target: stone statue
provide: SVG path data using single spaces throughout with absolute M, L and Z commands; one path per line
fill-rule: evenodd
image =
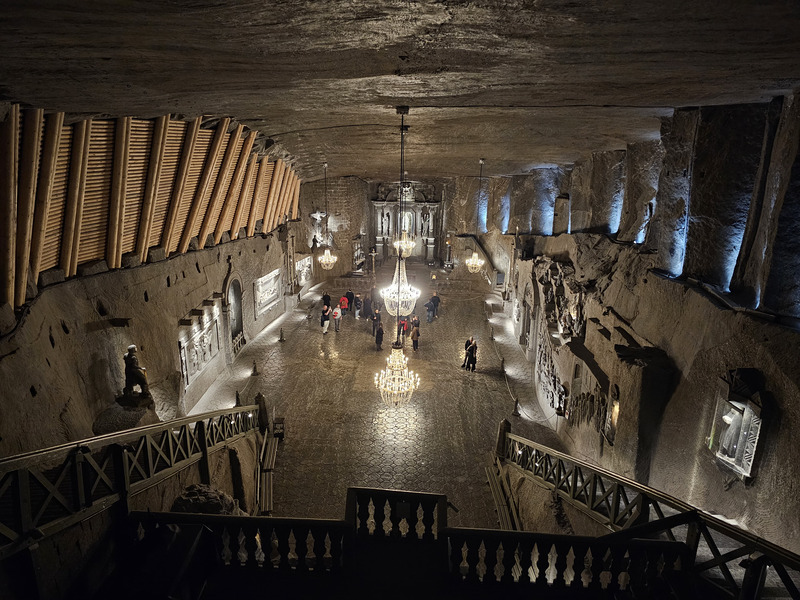
M 126 352 L 123 357 L 125 365 L 125 387 L 123 391 L 124 395 L 133 395 L 133 389 L 136 385 L 140 386 L 142 396 L 149 396 L 149 390 L 147 380 L 146 369 L 139 366 L 136 345 L 129 345 Z
M 385 235 L 387 236 L 391 235 L 390 227 L 391 223 L 391 219 L 389 213 L 387 212 L 384 217 L 386 230 L 386 234 Z
M 430 213 L 426 210 L 422 216 L 422 221 L 421 228 L 423 237 L 429 237 L 430 221 Z
M 380 223 L 380 234 L 383 235 L 384 233 L 384 212 L 382 209 L 381 214 L 381 215 L 379 219 Z

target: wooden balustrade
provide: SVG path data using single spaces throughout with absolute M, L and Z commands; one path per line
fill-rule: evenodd
M 353 529 L 345 522 L 340 520 L 283 518 L 177 513 L 161 513 L 133 511 L 130 515 L 142 541 L 152 535 L 159 527 L 174 526 L 201 525 L 209 529 L 217 541 L 217 551 L 220 564 L 229 567 L 262 569 L 266 571 L 308 573 L 336 573 L 341 570 L 346 535 Z
M 346 515 L 353 520 L 358 537 L 393 538 L 402 538 L 412 540 L 432 541 L 439 538 L 439 532 L 447 526 L 446 503 L 446 495 L 355 487 L 348 489 Z
M 689 563 L 689 547 L 679 542 L 637 540 L 609 543 L 600 538 L 459 528 L 446 530 L 450 545 L 450 573 L 456 582 L 489 585 L 499 583 L 542 588 L 564 588 L 602 590 L 606 592 L 625 591 L 643 595 L 662 588 L 678 578 Z
M 0 560 L 44 538 L 106 509 L 120 501 L 127 502 L 128 496 L 141 492 L 199 461 L 207 462 L 208 454 L 231 442 L 257 427 L 257 406 L 218 411 L 88 439 L 0 460 Z

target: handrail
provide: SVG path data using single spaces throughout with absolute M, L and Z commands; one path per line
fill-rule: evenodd
M 246 406 L 206 413 L 92 438 L 7 458 L 0 463 L 0 560 L 72 525 L 107 509 L 118 502 L 123 502 L 126 512 L 128 498 L 199 462 L 200 480 L 210 484 L 209 454 L 222 446 L 247 434 L 258 427 L 258 406 Z
M 504 458 L 513 465 L 557 492 L 561 497 L 583 510 L 587 510 L 617 532 L 606 536 L 610 542 L 639 535 L 664 534 L 670 541 L 682 536 L 691 550 L 694 563 L 700 543 L 705 542 L 708 560 L 695 564 L 694 571 L 729 594 L 738 595 L 755 580 L 765 577 L 767 563 L 776 568 L 771 575 L 773 585 L 783 585 L 792 597 L 800 598 L 800 594 L 786 569 L 794 570 L 795 577 L 800 576 L 800 556 L 752 533 L 744 530 L 672 496 L 582 460 L 504 431 Z M 721 551 L 720 547 L 731 542 L 740 543 L 741 547 Z M 741 557 L 760 555 L 763 559 L 740 563 Z M 712 577 L 714 569 L 719 569 L 724 583 Z
M 249 405 L 213 411 L 129 429 L 119 432 L 110 433 L 65 443 L 50 447 L 0 458 L 0 473 L 26 466 L 35 462 L 39 462 L 39 458 L 45 456 L 57 456 L 61 453 L 83 447 L 95 448 L 115 443 L 121 443 L 141 437 L 141 434 L 170 428 L 174 429 L 186 424 L 190 424 L 223 415 L 257 411 L 257 405 Z

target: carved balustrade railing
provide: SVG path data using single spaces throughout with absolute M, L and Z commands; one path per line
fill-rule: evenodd
M 691 564 L 688 547 L 684 543 L 652 540 L 623 540 L 609 543 L 602 538 L 458 528 L 448 530 L 450 573 L 457 582 L 488 585 L 513 584 L 523 593 L 523 588 L 530 588 L 532 594 L 537 589 L 559 589 L 607 593 L 611 598 L 617 591 L 635 597 L 655 597 L 670 589 L 684 586 L 686 570 Z
M 760 597 L 764 590 L 800 600 L 800 556 L 664 493 L 580 460 L 510 433 L 505 433 L 504 458 L 616 532 L 600 538 L 608 542 L 639 537 L 652 537 L 685 543 L 691 553 L 692 572 L 717 591 L 728 597 Z
M 106 509 L 115 503 L 152 486 L 195 463 L 200 461 L 201 479 L 208 482 L 208 454 L 257 427 L 257 406 L 249 406 L 218 411 L 87 439 L 0 460 L 0 560 L 53 534 Z
M 353 487 L 348 488 L 346 514 L 348 519 L 352 524 L 358 537 L 388 538 L 428 541 L 435 541 L 447 526 L 447 500 L 445 495 L 395 490 Z
M 254 568 L 284 573 L 335 573 L 341 570 L 345 539 L 353 528 L 342 520 L 263 517 L 132 511 L 129 516 L 137 530 L 138 538 L 141 542 L 158 533 L 158 529 L 172 526 L 201 525 L 210 530 L 216 543 L 217 559 L 221 565 L 242 568 Z

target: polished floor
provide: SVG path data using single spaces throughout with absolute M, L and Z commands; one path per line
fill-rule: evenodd
M 375 373 L 384 367 L 394 336 L 393 327 L 387 327 L 383 351 L 377 352 L 368 321 L 345 316 L 339 332 L 322 333 L 319 321 L 321 285 L 313 289 L 296 308 L 245 345 L 228 377 L 218 380 L 191 413 L 232 406 L 237 389 L 247 402 L 259 391 L 266 396 L 275 416 L 286 418 L 286 436 L 278 451 L 274 488 L 275 516 L 342 518 L 348 486 L 362 486 L 444 493 L 455 508 L 448 512 L 449 525 L 475 527 L 495 527 L 497 523 L 484 469 L 490 463 L 500 420 L 510 418 L 514 431 L 550 445 L 557 445 L 557 439 L 541 414 L 530 384 L 531 368 L 514 338 L 499 295 L 478 291 L 487 288 L 468 281 L 448 281 L 446 273 L 435 271 L 439 279 L 431 280 L 429 267 L 409 266 L 409 276 L 422 291 L 419 308 L 436 288 L 442 298 L 439 318 L 428 324 L 423 311 L 419 350 L 413 353 L 410 340 L 405 343 L 410 368 L 421 375 L 421 386 L 407 406 L 384 406 L 374 384 Z M 474 334 L 479 347 L 476 373 L 460 369 L 465 341 Z M 326 291 L 337 298 L 347 289 L 331 281 Z M 378 271 L 378 288 L 390 279 L 392 272 L 387 268 Z M 367 290 L 370 281 L 353 279 L 351 288 Z M 519 398 L 522 417 L 511 417 L 515 397 Z M 257 363 L 259 374 L 252 377 L 253 362 Z M 384 324 L 394 319 L 383 311 Z M 278 341 L 282 329 L 285 342 Z

